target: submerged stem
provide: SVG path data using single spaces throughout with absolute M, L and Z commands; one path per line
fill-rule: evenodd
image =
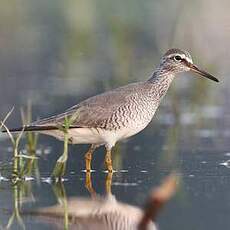
M 64 176 L 66 167 L 66 163 L 68 158 L 68 145 L 69 139 L 68 135 L 69 123 L 66 117 L 65 122 L 62 132 L 63 130 L 64 136 L 64 146 L 63 153 L 58 159 L 54 168 L 53 173 L 52 171 L 52 176 L 56 178 L 60 178 L 60 177 Z

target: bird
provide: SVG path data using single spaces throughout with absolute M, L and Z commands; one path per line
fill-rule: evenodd
M 171 48 L 162 57 L 158 66 L 153 72 L 150 77 L 143 81 L 128 84 L 91 97 L 73 106 L 60 114 L 36 121 L 28 125 L 10 130 L 11 132 L 15 132 L 23 130 L 29 132 L 34 131 L 55 137 L 60 140 L 64 140 L 64 132 L 60 129 L 64 124 L 66 118 L 73 120 L 68 130 L 69 142 L 73 144 L 90 144 L 90 147 L 85 154 L 86 170 L 91 171 L 91 161 L 93 153 L 99 146 L 104 145 L 106 150 L 105 159 L 105 164 L 109 173 L 113 171 L 111 152 L 117 142 L 130 137 L 142 131 L 151 121 L 164 96 L 165 96 L 175 76 L 183 72 L 192 71 L 204 77 L 219 83 L 217 78 L 195 65 L 189 52 L 176 48 Z

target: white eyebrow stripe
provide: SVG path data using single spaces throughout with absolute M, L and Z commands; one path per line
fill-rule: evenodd
M 179 56 L 183 59 L 184 59 L 188 58 L 183 54 L 172 54 L 167 56 L 169 57 L 167 58 L 171 58 L 174 57 L 178 55 Z
M 183 59 L 184 59 L 189 63 L 193 64 L 193 63 L 192 59 L 188 57 L 184 54 L 170 54 L 172 55 L 168 55 L 167 58 L 171 58 L 176 56 L 177 55 L 181 57 Z
M 176 56 L 177 55 L 181 57 L 181 58 L 186 60 L 188 63 L 193 64 L 193 63 L 192 59 L 184 54 L 177 54 L 173 53 L 175 54 L 171 54 L 167 56 L 167 58 L 171 58 Z
M 193 63 L 192 59 L 191 59 L 187 57 L 183 58 L 189 63 L 193 64 Z

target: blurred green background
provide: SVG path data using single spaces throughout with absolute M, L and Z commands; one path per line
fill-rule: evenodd
M 118 199 L 139 206 L 143 203 L 150 189 L 166 174 L 175 168 L 180 169 L 183 176 L 183 184 L 178 196 L 161 215 L 159 222 L 163 229 L 227 229 L 229 225 L 229 166 L 227 162 L 230 145 L 229 92 L 230 54 L 229 50 L 230 32 L 230 2 L 226 0 L 217 1 L 213 0 L 141 0 L 75 0 L 57 1 L 45 0 L 0 0 L 0 118 L 2 119 L 11 108 L 16 107 L 6 124 L 10 127 L 21 125 L 20 108 L 31 102 L 33 111 L 33 120 L 58 113 L 88 97 L 128 83 L 147 79 L 159 63 L 161 57 L 167 49 L 174 47 L 190 51 L 195 64 L 208 71 L 220 80 L 219 85 L 190 73 L 181 74 L 175 79 L 154 120 L 145 131 L 116 147 L 114 154 L 114 164 L 116 169 L 128 169 L 129 172 L 115 175 L 113 189 Z M 82 181 L 86 176 L 79 170 L 84 168 L 83 156 L 86 146 L 70 147 L 71 159 L 68 164 L 67 176 L 70 181 L 66 186 L 67 196 L 86 195 Z M 62 150 L 62 144 L 53 138 L 40 136 L 38 153 L 48 150 L 49 154 L 39 161 L 40 175 L 44 177 L 50 174 L 55 162 Z M 33 182 L 30 188 L 28 207 L 46 206 L 55 203 L 55 198 L 48 184 Z M 12 187 L 7 183 L 1 185 L 0 200 L 4 209 L 12 208 L 12 195 L 17 202 L 17 192 L 24 193 L 24 189 Z M 0 175 L 9 175 L 2 169 L 11 163 L 12 153 L 7 135 L 0 135 L 0 148 L 2 155 L 0 162 Z M 101 172 L 103 168 L 103 149 L 95 157 L 94 168 Z M 104 173 L 94 177 L 96 187 L 102 192 Z M 4 225 L 9 215 L 1 211 L 0 216 L 0 225 Z M 30 229 L 39 229 L 40 225 L 28 220 L 26 226 Z M 13 229 L 19 229 L 17 223 Z M 73 180 L 70 175 L 76 175 Z M 31 199 L 31 190 L 34 194 Z

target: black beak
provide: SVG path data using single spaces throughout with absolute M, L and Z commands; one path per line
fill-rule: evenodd
M 193 70 L 194 72 L 199 74 L 200 75 L 216 82 L 219 82 L 219 80 L 210 74 L 203 70 L 199 69 L 196 65 L 189 63 L 189 66 L 192 72 Z

